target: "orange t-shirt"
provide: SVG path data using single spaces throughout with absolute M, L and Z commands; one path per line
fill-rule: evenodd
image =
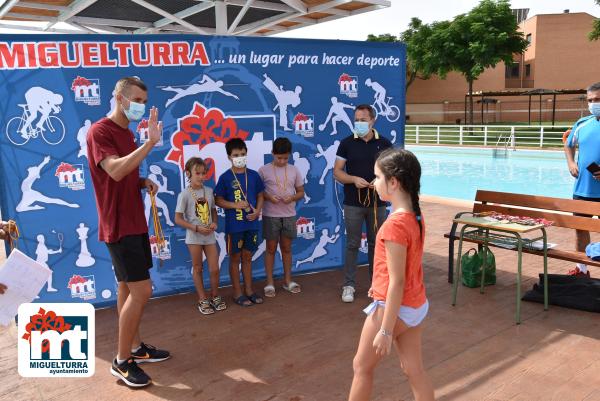
M 418 222 L 414 213 L 400 212 L 391 214 L 380 228 L 376 237 L 373 276 L 372 280 L 373 298 L 377 300 L 386 301 L 389 284 L 388 262 L 386 255 L 385 241 L 390 241 L 405 246 L 407 250 L 404 289 L 402 305 L 416 308 L 422 306 L 426 300 L 426 295 L 423 280 L 422 258 L 425 229 L 423 218 L 421 220 L 424 234 L 421 234 Z M 395 263 L 400 263 L 400 261 L 391 261 Z

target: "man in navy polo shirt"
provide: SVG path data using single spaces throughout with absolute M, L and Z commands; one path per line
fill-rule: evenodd
M 375 112 L 370 105 L 363 104 L 356 107 L 355 114 L 354 133 L 342 141 L 338 147 L 334 169 L 334 176 L 336 180 L 344 184 L 344 219 L 346 231 L 346 249 L 344 265 L 345 278 L 342 290 L 342 302 L 353 302 L 354 298 L 356 271 L 356 260 L 361 241 L 363 222 L 366 222 L 368 247 L 369 272 L 372 277 L 376 229 L 384 223 L 386 212 L 385 203 L 376 196 L 373 184 L 375 162 L 379 153 L 392 145 L 390 141 L 380 136 L 373 126 L 375 121 Z
M 576 180 L 573 193 L 573 199 L 600 202 L 600 170 L 596 170 L 593 174 L 587 168 L 594 163 L 600 165 L 600 81 L 587 88 L 587 100 L 591 115 L 578 120 L 573 127 L 565 143 L 565 152 L 570 173 Z M 586 231 L 576 230 L 577 250 L 583 252 L 590 241 L 590 234 Z M 575 275 L 590 276 L 586 264 L 577 264 L 576 268 L 568 273 Z M 578 147 L 578 158 L 575 162 L 575 151 Z

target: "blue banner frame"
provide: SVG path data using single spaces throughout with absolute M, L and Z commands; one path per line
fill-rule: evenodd
M 398 146 L 404 145 L 405 99 L 405 46 L 391 43 L 244 37 L 173 35 L 0 35 L 0 91 L 6 95 L 0 98 L 0 204 L 3 219 L 15 219 L 23 233 L 18 248 L 53 271 L 52 279 L 39 295 L 42 302 L 90 302 L 98 307 L 116 304 L 116 283 L 107 249 L 97 238 L 97 212 L 84 141 L 90 124 L 107 115 L 114 106 L 113 91 L 115 81 L 124 76 L 139 76 L 149 87 L 149 105 L 156 105 L 164 125 L 163 139 L 140 167 L 140 174 L 159 182 L 158 208 L 169 247 L 160 256 L 153 245 L 155 263 L 151 273 L 155 297 L 193 290 L 190 256 L 184 242 L 185 230 L 173 225 L 176 196 L 185 186 L 181 165 L 192 155 L 209 159 L 211 175 L 207 185 L 214 187 L 216 178 L 229 166 L 223 143 L 232 136 L 246 139 L 249 150 L 249 167 L 255 169 L 271 161 L 271 143 L 282 135 L 292 140 L 294 154 L 290 159 L 306 176 L 306 198 L 297 203 L 298 239 L 293 242 L 293 275 L 341 267 L 345 245 L 342 213 L 343 188 L 333 180 L 332 169 L 339 141 L 351 134 L 354 107 L 361 103 L 374 104 L 378 113 L 376 129 Z M 228 261 L 224 247 L 224 234 L 218 233 L 222 285 L 229 284 Z M 264 278 L 264 242 L 252 261 L 255 278 Z M 130 125 L 139 145 L 145 140 L 146 120 Z M 275 274 L 282 274 L 281 258 L 276 256 Z M 361 261 L 366 261 L 366 237 L 361 245 Z

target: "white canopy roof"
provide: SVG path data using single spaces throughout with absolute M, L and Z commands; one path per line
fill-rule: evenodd
M 40 32 L 85 33 L 109 32 L 116 33 L 179 33 L 217 35 L 269 35 L 302 27 L 384 8 L 390 7 L 392 1 L 384 0 L 186 0 L 0 0 L 0 28 L 21 29 Z M 2 23 L 7 20 L 18 21 L 37 21 L 42 23 L 35 26 L 24 23 Z M 77 30 L 61 29 L 55 26 L 62 21 L 72 26 Z

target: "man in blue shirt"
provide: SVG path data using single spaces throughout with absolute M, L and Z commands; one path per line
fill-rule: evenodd
M 232 138 L 226 144 L 226 152 L 232 164 L 231 169 L 223 173 L 219 178 L 215 190 L 216 205 L 225 209 L 226 219 L 225 232 L 227 236 L 227 251 L 229 255 L 229 269 L 234 295 L 234 302 L 241 306 L 248 306 L 263 303 L 263 298 L 254 292 L 252 286 L 252 256 L 258 247 L 258 238 L 260 226 L 259 218 L 263 205 L 263 198 L 264 184 L 257 171 L 246 168 L 247 156 L 247 148 L 245 142 L 239 138 Z M 240 258 L 242 265 L 242 273 L 244 281 L 244 293 L 241 289 L 239 268 Z
M 594 163 L 600 165 L 600 81 L 587 88 L 587 100 L 591 115 L 578 120 L 573 127 L 565 143 L 565 152 L 570 173 L 576 180 L 573 193 L 573 199 L 600 202 L 600 170 L 596 170 L 593 174 L 587 168 Z M 589 232 L 576 230 L 577 250 L 583 252 L 590 241 Z M 569 273 L 574 275 L 589 276 L 586 264 L 577 264 L 576 268 Z M 578 147 L 578 158 L 575 162 L 575 151 Z

